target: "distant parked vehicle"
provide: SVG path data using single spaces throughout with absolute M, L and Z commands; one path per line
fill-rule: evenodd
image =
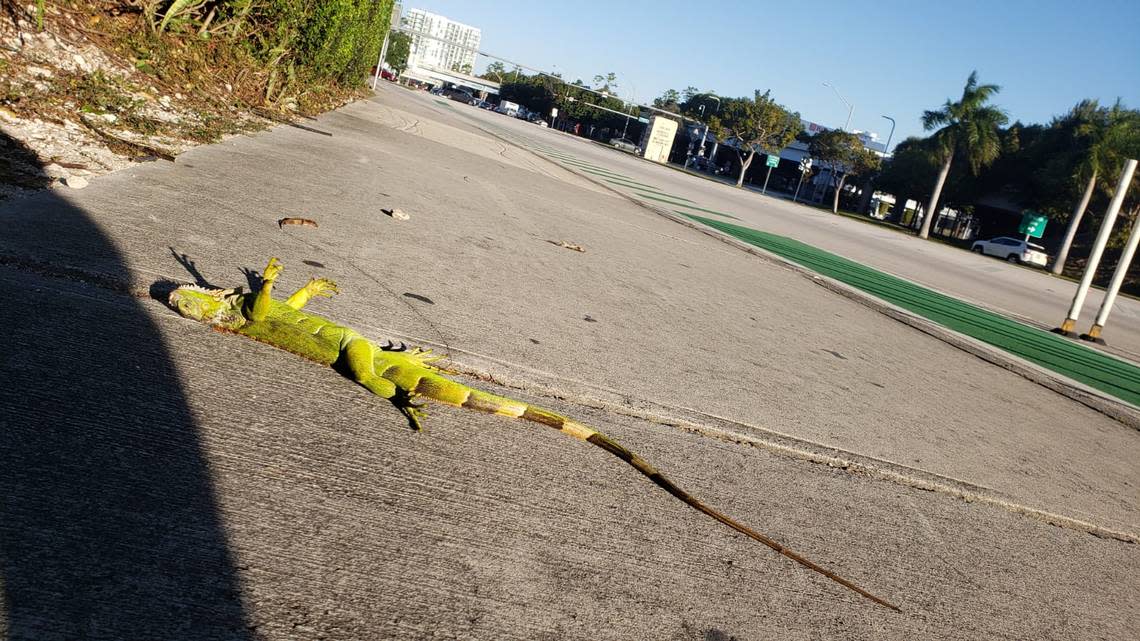
M 689 168 L 699 171 L 704 171 L 716 174 L 720 173 L 720 167 L 716 166 L 709 158 L 702 156 L 695 156 L 690 159 Z
M 626 138 L 614 138 L 609 141 L 612 146 L 616 149 L 630 153 L 636 154 L 640 154 L 641 150 L 637 144 Z
M 1047 266 L 1048 256 L 1044 247 L 1033 243 L 1028 243 L 1021 239 L 1009 237 L 998 237 L 988 240 L 976 241 L 971 248 L 973 252 L 1002 258 L 1011 262 L 1038 266 L 1043 268 Z
M 510 101 L 502 100 L 499 105 L 495 109 L 496 112 L 514 117 L 519 113 L 520 105 Z
M 464 90 L 457 88 L 449 88 L 444 90 L 442 94 L 450 99 L 469 105 L 475 104 L 477 99 L 470 93 Z

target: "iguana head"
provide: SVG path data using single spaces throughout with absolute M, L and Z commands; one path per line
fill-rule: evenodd
M 246 320 L 242 312 L 243 296 L 240 289 L 209 289 L 195 285 L 183 285 L 172 291 L 169 297 L 169 304 L 183 316 L 225 329 L 236 329 L 245 324 Z

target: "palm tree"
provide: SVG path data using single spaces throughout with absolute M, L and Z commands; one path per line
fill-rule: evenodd
M 942 126 L 931 137 L 942 165 L 927 210 L 920 233 L 920 238 L 927 238 L 932 221 L 937 215 L 936 207 L 953 160 L 957 155 L 965 160 L 974 174 L 997 158 L 1000 153 L 1001 143 L 998 128 L 1009 120 L 1003 110 L 986 104 L 1001 88 L 995 84 L 977 85 L 977 72 L 973 70 L 968 79 L 961 98 L 958 102 L 947 101 L 939 110 L 925 111 L 922 118 L 924 127 L 927 131 Z
M 1122 160 L 1120 152 L 1126 138 L 1134 134 L 1138 128 L 1137 112 L 1125 109 L 1119 100 L 1110 108 L 1100 107 L 1096 100 L 1083 100 L 1074 107 L 1065 119 L 1071 127 L 1074 140 L 1083 150 L 1074 178 L 1086 183 L 1082 196 L 1072 214 L 1063 240 L 1051 270 L 1055 274 L 1061 274 L 1077 230 L 1093 194 L 1098 176 L 1112 170 Z

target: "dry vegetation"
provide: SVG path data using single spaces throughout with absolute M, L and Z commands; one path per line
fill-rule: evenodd
M 386 30 L 391 1 L 333 0 L 317 3 L 300 0 L 165 0 L 27 1 L 0 0 L 0 152 L 0 196 L 118 169 L 134 161 L 171 157 L 190 147 L 299 116 L 320 113 L 356 97 Z

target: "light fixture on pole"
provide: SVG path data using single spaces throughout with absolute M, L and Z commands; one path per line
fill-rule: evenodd
M 828 82 L 824 82 L 823 85 L 831 88 L 843 103 L 848 106 L 848 115 L 846 123 L 844 127 L 844 131 L 849 131 L 850 123 L 853 113 L 853 105 L 844 98 L 833 85 Z
M 883 115 L 881 117 L 890 121 L 892 125 L 887 141 L 884 151 L 885 154 L 890 154 L 890 144 L 893 136 L 893 132 L 896 124 L 895 119 L 889 116 Z
M 698 155 L 704 157 L 704 146 L 707 138 L 708 128 L 707 119 L 705 118 L 704 111 L 705 104 L 703 102 L 700 106 L 701 110 L 701 116 L 705 123 L 704 130 L 703 132 Z M 712 94 L 702 94 L 708 97 L 716 100 L 717 104 L 714 113 L 719 113 L 720 98 Z

